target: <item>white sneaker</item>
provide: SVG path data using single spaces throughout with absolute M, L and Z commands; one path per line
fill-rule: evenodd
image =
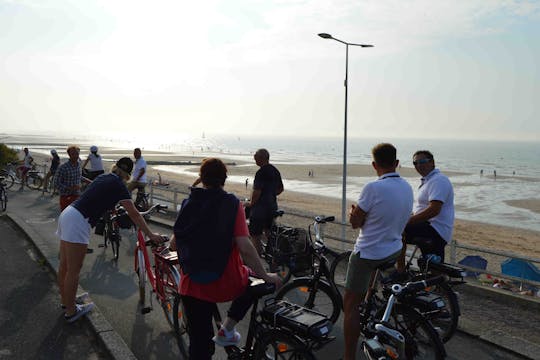
M 238 345 L 240 341 L 241 337 L 240 333 L 235 330 L 237 329 L 233 329 L 233 331 L 228 334 L 226 333 L 228 333 L 224 328 L 220 328 L 216 336 L 215 336 L 211 339 L 218 345 L 223 346 L 227 346 Z
M 84 292 L 76 296 L 75 303 L 79 305 L 85 304 L 86 300 L 90 298 L 88 292 Z M 66 310 L 66 306 L 63 304 L 61 304 L 61 308 Z
M 91 302 L 83 305 L 76 305 L 76 312 L 70 316 L 64 315 L 65 320 L 69 323 L 73 323 L 74 322 L 89 312 L 94 308 L 94 303 Z

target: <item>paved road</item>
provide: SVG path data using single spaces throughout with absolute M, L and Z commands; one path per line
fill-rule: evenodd
M 0 234 L 2 234 L 0 244 L 1 263 L 0 280 L 2 284 L 0 295 L 0 359 L 89 359 L 93 360 L 110 358 L 98 341 L 85 318 L 73 324 L 67 324 L 63 318 L 63 313 L 59 306 L 60 301 L 55 279 L 49 268 L 40 263 L 33 245 L 29 243 L 19 228 L 4 216 L 0 216 Z
M 81 274 L 80 282 L 82 287 L 90 292 L 93 300 L 98 306 L 101 312 L 128 345 L 138 359 L 174 359 L 185 358 L 182 354 L 186 349 L 174 339 L 158 304 L 154 302 L 154 311 L 145 315 L 141 315 L 138 300 L 137 278 L 133 271 L 133 256 L 135 240 L 135 234 L 129 230 L 123 232 L 123 239 L 121 243 L 119 263 L 112 261 L 112 252 L 108 249 L 98 248 L 98 244 L 102 242 L 102 238 L 93 234 L 91 246 L 95 249 L 94 253 L 87 256 Z M 48 259 L 56 266 L 55 252 L 57 248 L 57 241 L 54 237 L 58 212 L 56 201 L 52 202 L 48 197 L 42 198 L 34 194 L 11 194 L 10 204 L 13 214 L 35 229 L 44 240 Z M 456 335 L 447 345 L 448 358 L 464 360 L 470 359 L 489 360 L 509 359 L 510 360 L 523 358 L 508 351 L 462 333 Z M 343 344 L 341 326 L 339 322 L 334 332 L 337 337 L 335 341 L 317 353 L 319 359 L 339 359 L 342 355 Z M 168 234 L 171 230 L 152 224 L 154 230 Z M 214 358 L 224 359 L 225 355 L 221 349 Z M 239 327 L 244 336 L 247 332 L 244 326 Z

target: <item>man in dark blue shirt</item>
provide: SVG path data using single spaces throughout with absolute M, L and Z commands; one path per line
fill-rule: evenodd
M 277 196 L 282 193 L 284 189 L 282 179 L 279 171 L 273 165 L 269 163 L 269 152 L 265 149 L 258 149 L 254 156 L 255 163 L 261 168 L 256 173 L 254 181 L 250 204 L 251 206 L 249 231 L 253 242 L 259 254 L 262 252 L 261 238 L 263 234 L 268 232 L 272 224 L 274 211 L 277 210 Z

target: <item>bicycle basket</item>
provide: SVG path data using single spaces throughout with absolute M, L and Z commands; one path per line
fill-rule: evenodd
M 332 329 L 332 323 L 325 315 L 298 305 L 282 300 L 268 299 L 265 303 L 265 307 L 261 310 L 261 315 L 264 320 L 270 324 L 283 327 L 299 335 L 304 338 L 308 338 L 319 341 L 327 339 Z
M 116 211 L 116 221 L 120 228 L 124 229 L 128 229 L 132 227 L 133 223 L 130 218 L 126 210 L 122 207 L 118 207 Z
M 97 235 L 103 235 L 104 233 L 105 225 L 105 221 L 103 217 L 100 217 L 97 221 L 95 227 L 94 233 Z

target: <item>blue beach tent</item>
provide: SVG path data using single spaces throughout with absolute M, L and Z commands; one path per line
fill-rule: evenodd
M 529 262 L 512 258 L 510 258 L 501 263 L 501 270 L 503 274 L 521 278 L 540 282 L 540 270 L 533 264 Z
M 487 260 L 481 257 L 482 256 L 473 255 L 469 255 L 471 256 L 467 256 L 458 262 L 459 264 L 474 268 L 479 269 L 485 270 L 487 267 Z M 469 271 L 466 271 L 466 276 L 475 277 L 479 275 L 481 273 L 471 271 L 467 270 Z

